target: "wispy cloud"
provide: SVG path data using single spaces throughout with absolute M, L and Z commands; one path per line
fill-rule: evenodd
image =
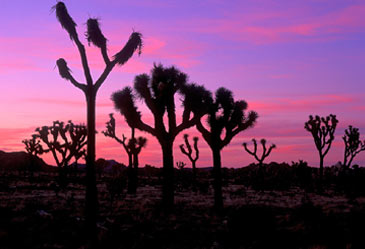
M 290 98 L 278 98 L 265 101 L 249 102 L 249 108 L 260 112 L 268 113 L 277 112 L 285 113 L 289 112 L 308 111 L 312 112 L 313 110 L 332 109 L 336 108 L 339 106 L 344 107 L 345 104 L 351 104 L 356 105 L 358 100 L 356 97 L 347 95 L 324 94 L 324 95 L 311 96 L 307 96 L 299 98 L 298 97 Z
M 269 11 L 257 12 L 249 14 L 244 13 L 240 14 L 233 13 L 225 18 L 217 19 L 213 19 L 203 18 L 199 20 L 192 20 L 188 27 L 192 30 L 202 33 L 209 33 L 219 35 L 225 39 L 251 42 L 255 44 L 264 44 L 289 41 L 310 39 L 315 40 L 339 38 L 346 38 L 346 34 L 357 32 L 363 32 L 365 25 L 365 21 L 363 17 L 365 14 L 365 5 L 351 5 L 339 10 L 329 12 L 319 15 L 312 14 L 308 8 L 283 11 L 279 9 L 277 12 Z

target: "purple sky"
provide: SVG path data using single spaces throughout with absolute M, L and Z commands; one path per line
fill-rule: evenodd
M 97 156 L 120 161 L 126 163 L 127 159 L 120 145 L 101 134 L 110 112 L 115 112 L 110 99 L 111 93 L 131 84 L 135 75 L 149 72 L 154 62 L 176 66 L 189 75 L 191 81 L 200 84 L 213 91 L 222 86 L 232 90 L 236 98 L 247 100 L 250 109 L 258 112 L 260 116 L 256 127 L 237 136 L 223 152 L 223 165 L 230 167 L 239 167 L 254 161 L 243 149 L 241 142 L 264 138 L 278 146 L 267 160 L 292 162 L 303 158 L 314 166 L 318 165 L 318 157 L 311 135 L 302 127 L 310 114 L 326 115 L 335 113 L 340 121 L 333 147 L 325 159 L 326 166 L 343 159 L 343 142 L 341 137 L 349 124 L 359 128 L 365 136 L 365 2 L 357 0 L 300 0 L 188 1 L 123 1 L 79 0 L 65 2 L 71 15 L 78 24 L 78 31 L 81 36 L 85 31 L 85 22 L 90 17 L 99 17 L 103 32 L 109 41 L 109 51 L 112 56 L 124 45 L 133 29 L 144 35 L 145 46 L 141 57 L 135 56 L 124 66 L 115 69 L 99 91 L 97 101 Z M 51 124 L 53 120 L 85 122 L 86 118 L 84 97 L 81 91 L 59 77 L 55 63 L 60 56 L 67 60 L 76 78 L 84 81 L 77 50 L 50 10 L 56 1 L 45 0 L 31 1 L 14 0 L 1 2 L 0 29 L 0 150 L 10 151 L 23 150 L 22 139 L 30 137 L 36 127 Z M 141 154 L 141 164 L 161 165 L 160 145 L 150 136 L 147 147 Z M 87 47 L 90 66 L 95 77 L 99 75 L 104 65 L 99 51 L 93 47 Z M 202 154 L 197 166 L 211 166 L 211 154 L 204 141 L 200 140 Z M 119 134 L 129 135 L 129 130 L 121 116 L 116 114 Z M 175 142 L 175 160 L 188 161 L 178 149 L 183 134 Z M 358 155 L 354 162 L 365 165 L 365 153 Z M 140 107 L 146 120 L 151 117 L 141 102 Z M 53 163 L 52 158 L 45 156 L 47 162 Z M 192 129 L 187 133 L 196 134 L 196 130 Z

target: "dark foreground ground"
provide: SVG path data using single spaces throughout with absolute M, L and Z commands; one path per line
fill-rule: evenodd
M 248 186 L 228 181 L 224 187 L 225 205 L 224 213 L 218 214 L 213 211 L 213 193 L 211 187 L 194 193 L 190 188 L 179 187 L 176 193 L 176 207 L 169 215 L 160 208 L 160 187 L 157 179 L 150 178 L 142 180 L 137 195 L 127 195 L 121 184 L 119 189 L 114 189 L 111 178 L 103 177 L 98 180 L 100 207 L 100 217 L 98 225 L 100 248 L 250 248 L 309 248 L 313 249 L 336 248 L 342 249 L 365 248 L 365 196 L 349 196 L 329 185 L 321 192 L 295 187 L 279 190 L 254 190 Z M 71 177 L 66 187 L 62 189 L 55 181 L 56 173 L 41 173 L 31 177 L 15 173 L 3 173 L 0 177 L 0 248 L 86 248 L 86 243 L 83 224 L 84 193 L 83 178 L 79 176 Z

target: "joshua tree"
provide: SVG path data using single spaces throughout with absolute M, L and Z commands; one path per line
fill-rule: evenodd
M 30 139 L 26 139 L 22 140 L 22 143 L 24 143 L 26 150 L 30 157 L 30 165 L 29 170 L 31 174 L 32 175 L 33 175 L 34 167 L 34 158 L 37 157 L 45 152 L 41 144 L 40 145 L 40 140 L 38 139 L 36 135 L 32 135 L 32 138 Z
M 156 137 L 162 148 L 163 160 L 163 180 L 162 199 L 164 207 L 168 209 L 172 207 L 174 203 L 174 174 L 173 151 L 173 144 L 176 137 L 182 131 L 195 125 L 196 123 L 204 113 L 205 101 L 210 96 L 210 92 L 203 87 L 187 83 L 187 75 L 181 72 L 174 67 L 165 68 L 161 65 L 154 65 L 150 76 L 144 74 L 136 76 L 134 82 L 134 88 L 138 97 L 144 101 L 153 115 L 154 121 L 153 127 L 141 120 L 141 114 L 138 110 L 135 104 L 135 97 L 130 87 L 127 87 L 120 91 L 113 93 L 112 99 L 116 107 L 125 118 L 130 127 L 138 129 L 147 132 Z M 181 124 L 177 124 L 175 109 L 175 93 L 181 95 L 183 111 Z M 167 119 L 168 129 L 163 121 L 166 114 Z
M 305 129 L 312 134 L 316 147 L 319 153 L 320 161 L 320 180 L 322 183 L 323 177 L 323 164 L 324 158 L 328 152 L 334 139 L 334 133 L 339 120 L 336 119 L 336 115 L 330 114 L 329 116 L 325 117 L 314 116 L 316 117 L 314 119 L 312 115 L 309 116 L 309 120 L 305 124 Z
M 177 169 L 181 170 L 182 171 L 186 165 L 187 164 L 182 161 L 178 161 L 180 162 L 176 162 L 176 165 Z
M 94 83 L 90 71 L 84 45 L 80 42 L 76 28 L 76 24 L 68 12 L 64 3 L 60 1 L 54 7 L 57 18 L 61 25 L 68 33 L 71 39 L 76 45 L 80 55 L 86 82 L 86 84 L 80 83 L 72 76 L 71 71 L 67 65 L 66 61 L 62 58 L 58 59 L 57 64 L 60 76 L 69 81 L 76 87 L 82 90 L 85 94 L 87 105 L 87 127 L 88 135 L 87 154 L 86 159 L 87 163 L 86 190 L 86 218 L 87 226 L 90 230 L 90 236 L 96 237 L 97 198 L 97 194 L 95 170 L 95 107 L 97 91 L 106 79 L 112 70 L 117 65 L 123 65 L 131 58 L 134 52 L 138 49 L 140 55 L 142 46 L 141 33 L 133 32 L 125 46 L 115 55 L 111 61 L 107 52 L 107 40 L 100 30 L 98 19 L 89 18 L 87 22 L 87 28 L 86 37 L 89 44 L 91 43 L 100 49 L 103 58 L 105 63 L 105 68 L 103 72 Z
M 37 134 L 32 135 L 34 139 L 41 139 L 37 142 L 39 147 L 40 145 L 39 151 L 46 152 L 51 152 L 60 171 L 64 168 L 68 166 L 73 157 L 76 160 L 85 153 L 85 150 L 83 149 L 87 143 L 87 131 L 86 126 L 82 125 L 74 125 L 70 120 L 66 125 L 62 122 L 54 121 L 52 126 L 45 126 L 36 129 Z M 41 141 L 46 145 L 48 149 L 44 150 L 40 144 Z
M 42 154 L 46 151 L 44 151 L 42 145 L 40 144 L 40 140 L 38 140 L 36 135 L 32 135 L 32 138 L 30 139 L 25 139 L 21 142 L 25 144 L 25 145 L 27 153 L 33 156 L 37 156 Z
M 215 101 L 211 97 L 208 113 L 207 124 L 210 128 L 205 128 L 200 119 L 197 124 L 197 128 L 202 135 L 204 139 L 210 147 L 212 151 L 213 159 L 214 193 L 214 202 L 215 208 L 219 210 L 223 208 L 222 189 L 221 158 L 221 150 L 230 143 L 234 136 L 240 132 L 254 125 L 258 116 L 256 112 L 252 111 L 246 116 L 244 112 L 247 108 L 247 104 L 244 100 L 238 101 L 234 101 L 233 95 L 230 90 L 223 88 L 219 88 L 215 94 Z
M 199 158 L 199 154 L 198 143 L 199 138 L 197 137 L 195 137 L 193 138 L 194 144 L 193 146 L 195 151 L 195 157 L 193 157 L 193 150 L 189 142 L 188 138 L 188 134 L 184 134 L 184 140 L 186 148 L 185 150 L 184 144 L 182 144 L 179 146 L 182 153 L 186 155 L 188 157 L 192 164 L 193 182 L 194 192 L 196 188 L 196 162 Z
M 267 149 L 266 145 L 266 141 L 265 139 L 261 139 L 261 141 L 260 141 L 263 148 L 262 154 L 260 158 L 258 155 L 257 147 L 257 143 L 256 139 L 252 139 L 253 145 L 254 143 L 254 148 L 252 152 L 247 146 L 247 143 L 243 143 L 243 145 L 244 149 L 258 161 L 260 169 L 263 165 L 263 162 L 270 154 L 272 150 L 272 149 L 276 148 L 276 146 L 275 144 L 269 145 L 271 146 Z
M 142 149 L 142 148 L 146 146 L 147 140 L 146 138 L 142 137 L 135 138 L 135 128 L 131 128 L 131 137 L 127 143 L 126 141 L 127 139 L 123 134 L 121 139 L 116 136 L 115 127 L 115 120 L 112 113 L 110 116 L 110 120 L 106 124 L 106 131 L 101 132 L 106 136 L 114 139 L 122 145 L 128 155 L 129 162 L 128 167 L 128 193 L 134 194 L 136 191 L 138 183 L 138 167 L 139 163 L 138 156 Z
M 345 130 L 345 135 L 342 137 L 345 144 L 344 159 L 343 166 L 347 168 L 350 168 L 352 162 L 356 155 L 365 150 L 365 140 L 363 141 L 360 140 L 360 136 L 359 129 L 351 126 L 349 126 L 349 128 Z

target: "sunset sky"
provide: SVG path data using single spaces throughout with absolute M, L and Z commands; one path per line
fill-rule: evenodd
M 70 0 L 64 1 L 70 14 L 78 25 L 77 29 L 81 38 L 87 28 L 85 24 L 89 17 L 100 18 L 101 27 L 109 42 L 109 54 L 113 55 L 121 49 L 133 30 L 141 32 L 144 38 L 144 47 L 141 56 L 134 55 L 125 66 L 115 68 L 99 91 L 97 99 L 97 156 L 127 163 L 127 158 L 120 144 L 100 134 L 113 111 L 117 120 L 118 134 L 129 136 L 130 132 L 122 116 L 114 110 L 110 97 L 113 92 L 130 85 L 137 74 L 148 73 L 155 62 L 168 66 L 173 65 L 189 75 L 190 81 L 202 84 L 211 91 L 223 86 L 233 91 L 236 99 L 245 99 L 250 109 L 258 112 L 259 118 L 256 127 L 240 133 L 222 153 L 222 164 L 227 167 L 241 167 L 255 161 L 244 150 L 241 144 L 255 138 L 264 138 L 278 146 L 267 161 L 289 162 L 301 159 L 308 161 L 312 166 L 318 166 L 319 160 L 311 135 L 303 127 L 310 114 L 327 115 L 334 113 L 340 121 L 333 146 L 325 160 L 325 165 L 330 165 L 342 160 L 344 147 L 342 137 L 349 124 L 358 127 L 365 138 L 365 0 L 232 0 L 172 1 Z M 80 81 L 85 82 L 77 49 L 50 9 L 56 4 L 56 0 L 3 0 L 0 9 L 0 150 L 9 151 L 25 150 L 21 140 L 30 137 L 36 127 L 52 124 L 54 120 L 86 123 L 86 108 L 83 93 L 60 77 L 55 67 L 57 59 L 62 57 L 66 59 L 75 77 Z M 141 153 L 141 167 L 146 164 L 161 165 L 161 151 L 156 139 L 144 133 L 136 132 L 149 138 L 147 146 Z M 81 39 L 87 48 L 89 63 L 95 79 L 105 67 L 99 50 Z M 196 165 L 203 167 L 212 165 L 211 152 L 202 138 L 200 142 L 201 158 Z M 183 133 L 175 140 L 174 153 L 175 161 L 188 161 L 181 153 L 178 147 L 182 140 Z M 138 102 L 144 120 L 151 120 L 151 116 L 144 104 Z M 365 165 L 365 152 L 355 159 L 354 163 Z M 48 163 L 55 164 L 51 156 L 44 156 Z M 196 129 L 189 129 L 186 133 L 197 135 Z

